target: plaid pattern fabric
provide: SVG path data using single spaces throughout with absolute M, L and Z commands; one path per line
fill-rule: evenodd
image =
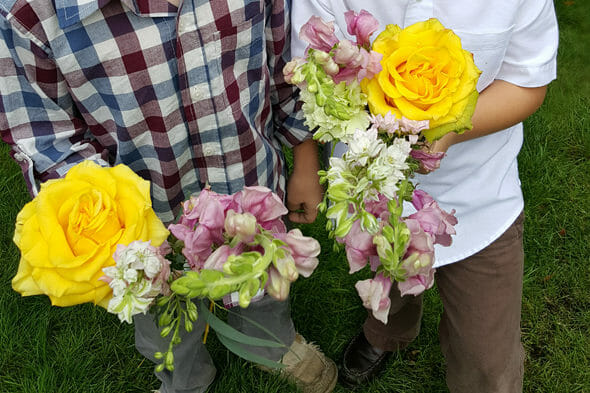
M 0 129 L 3 140 L 13 146 L 12 155 L 18 161 L 33 193 L 36 181 L 64 175 L 70 167 L 85 159 L 95 160 L 103 165 L 125 164 L 152 184 L 153 207 L 165 222 L 171 221 L 181 202 L 208 184 L 218 193 L 234 193 L 249 185 L 264 185 L 284 196 L 284 160 L 280 144 L 290 147 L 310 137 L 296 108 L 297 93 L 283 81 L 282 70 L 289 52 L 289 0 L 184 0 L 178 9 L 164 0 L 53 0 L 0 0 Z

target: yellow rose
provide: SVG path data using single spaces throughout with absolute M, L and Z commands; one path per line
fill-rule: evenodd
M 116 264 L 112 257 L 118 243 L 126 245 L 135 240 L 151 241 L 153 246 L 159 246 L 168 236 L 167 230 L 152 209 L 148 183 L 123 165 L 105 169 L 90 161 L 85 161 L 72 168 L 63 179 L 50 180 L 43 184 L 38 196 L 25 205 L 17 217 L 14 241 L 22 253 L 18 271 L 12 282 L 13 288 L 24 296 L 43 294 L 49 296 L 53 305 L 67 306 L 88 302 L 92 302 L 106 308 L 112 293 L 107 283 L 97 280 L 104 275 L 102 268 Z
M 462 132 L 472 127 L 471 120 L 478 94 L 476 90 L 476 85 L 480 72 L 474 64 L 472 54 L 462 49 L 459 37 L 434 18 L 410 26 L 402 30 L 399 26 L 389 25 L 376 39 L 373 44 L 373 50 L 382 54 L 382 71 L 372 79 L 363 81 L 363 88 L 367 94 L 371 113 L 384 115 L 390 112 L 399 118 L 403 116 L 412 120 L 429 120 L 430 128 L 423 133 L 429 141 L 437 139 L 451 131 Z

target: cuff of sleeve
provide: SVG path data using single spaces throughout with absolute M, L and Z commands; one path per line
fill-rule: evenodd
M 34 163 L 31 157 L 21 151 L 17 151 L 12 155 L 21 168 L 26 185 L 32 197 L 35 197 L 38 193 L 40 189 L 40 183 L 50 179 L 59 178 L 63 177 L 69 170 L 69 169 L 78 164 L 82 160 L 61 165 L 53 169 L 47 170 L 40 175 L 36 173 Z M 101 155 L 97 153 L 91 156 L 83 158 L 83 160 L 91 160 L 104 167 L 109 166 L 108 162 L 101 158 Z
M 292 129 L 288 130 L 284 129 L 280 129 L 275 135 L 277 139 L 281 142 L 281 144 L 288 148 L 292 148 L 307 140 L 312 138 L 312 133 L 307 130 L 296 130 Z
M 501 79 L 519 86 L 526 87 L 538 87 L 547 85 L 557 77 L 557 69 L 555 60 L 542 65 L 533 67 L 530 66 L 526 67 L 504 63 L 500 71 L 496 77 L 496 79 Z

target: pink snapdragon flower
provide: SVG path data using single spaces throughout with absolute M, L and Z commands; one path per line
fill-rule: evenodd
M 416 189 L 413 193 L 412 203 L 417 211 L 408 218 L 417 220 L 424 231 L 434 236 L 436 244 L 440 244 L 444 246 L 450 246 L 452 241 L 451 235 L 456 233 L 454 226 L 458 223 L 457 219 L 454 215 L 455 209 L 448 213 L 440 208 L 437 202 L 429 195 L 424 191 Z
M 397 118 L 390 112 L 388 112 L 384 115 L 379 114 L 375 115 L 370 115 L 370 120 L 374 127 L 377 127 L 382 132 L 386 132 L 389 136 L 398 135 L 407 135 L 410 143 L 414 144 L 418 142 L 420 132 L 429 128 L 429 121 L 427 120 L 420 121 L 408 119 L 402 116 L 401 120 Z
M 369 199 L 365 201 L 365 207 L 366 211 L 370 213 L 379 219 L 383 221 L 388 221 L 390 214 L 388 207 L 388 198 L 382 194 L 378 194 L 378 200 Z
M 313 272 L 319 263 L 319 259 L 317 257 L 321 250 L 319 242 L 313 238 L 304 236 L 299 229 L 293 229 L 284 234 L 278 233 L 274 236 L 288 244 L 287 245 L 293 257 L 297 271 L 304 277 L 309 277 Z
M 281 199 L 268 188 L 259 186 L 245 187 L 241 192 L 236 195 L 243 212 L 247 212 L 252 214 L 263 228 L 268 230 L 279 229 L 284 229 L 280 231 L 285 233 L 285 226 L 281 219 L 282 216 L 287 214 L 288 212 Z
M 440 167 L 440 163 L 445 154 L 444 152 L 428 153 L 420 149 L 412 149 L 410 152 L 410 156 L 420 162 L 420 167 L 424 170 L 430 172 L 435 170 Z
M 212 246 L 223 244 L 223 240 L 220 240 L 213 232 L 203 225 L 198 225 L 194 230 L 189 232 L 185 238 L 178 237 L 173 228 L 169 228 L 172 233 L 178 238 L 184 242 L 182 253 L 185 257 L 192 270 L 198 271 L 202 269 L 203 265 L 212 252 Z
M 232 209 L 227 211 L 224 224 L 224 228 L 227 235 L 231 237 L 236 237 L 241 241 L 247 243 L 251 242 L 254 238 L 254 236 L 257 232 L 257 226 L 256 228 L 257 221 L 253 214 L 247 212 L 243 213 L 237 213 Z
M 350 53 L 351 49 L 345 49 L 345 54 L 341 55 L 343 60 L 346 60 L 349 55 L 348 62 L 344 63 L 337 62 L 343 66 L 338 73 L 333 77 L 334 83 L 339 83 L 343 81 L 348 84 L 355 80 L 361 81 L 366 78 L 369 79 L 382 70 L 380 62 L 382 58 L 382 54 L 374 51 L 367 51 L 366 49 L 357 47 L 357 52 L 353 55 Z M 335 54 L 340 56 L 339 51 L 340 45 L 339 43 L 335 50 Z M 350 41 L 343 41 L 346 46 L 346 42 L 350 43 Z
M 374 317 L 385 324 L 388 322 L 388 314 L 391 304 L 389 296 L 392 284 L 392 281 L 381 274 L 377 274 L 373 279 L 370 279 L 359 281 L 354 285 L 363 303 L 364 307 L 372 311 Z
M 431 288 L 434 282 L 434 240 L 432 235 L 423 230 L 418 220 L 412 219 L 406 219 L 404 221 L 411 234 L 410 240 L 402 262 L 402 266 L 406 271 L 408 278 L 404 281 L 398 283 L 398 287 L 402 296 L 410 294 L 413 295 L 419 295 L 427 289 Z
M 223 266 L 229 256 L 233 254 L 237 256 L 237 253 L 232 253 L 232 249 L 227 245 L 222 245 L 214 251 L 206 260 L 203 265 L 204 269 L 223 271 Z
M 399 125 L 400 129 L 403 134 L 412 135 L 418 135 L 420 132 L 429 128 L 429 120 L 412 120 L 402 116 L 402 117 L 399 121 Z
M 361 65 L 363 60 L 358 46 L 348 40 L 341 40 L 333 51 L 334 56 L 333 58 L 336 63 L 341 65 L 345 65 L 353 67 L 357 67 Z
M 335 31 L 333 22 L 324 22 L 320 17 L 312 16 L 307 23 L 302 26 L 299 35 L 300 39 L 309 43 L 311 48 L 325 52 L 329 52 L 338 41 L 338 39 L 333 31 Z
M 300 71 L 300 67 L 307 61 L 301 57 L 293 57 L 292 60 L 287 63 L 283 69 L 283 73 L 286 83 L 298 85 L 302 83 L 304 79 Z
M 351 274 L 356 272 L 365 267 L 369 261 L 372 266 L 374 260 L 378 261 L 379 258 L 377 254 L 376 248 L 373 242 L 373 235 L 366 232 L 361 229 L 360 220 L 356 220 L 347 235 L 342 239 L 336 239 L 340 242 L 345 244 L 345 249 L 350 269 L 349 272 Z
M 239 212 L 239 210 L 233 195 L 218 194 L 212 191 L 208 187 L 199 192 L 199 196 L 191 196 L 188 200 L 183 203 L 183 213 L 179 220 L 178 224 L 186 226 L 192 229 L 198 222 L 207 225 L 211 228 L 218 228 L 223 226 L 222 221 L 226 211 L 232 209 Z
M 370 47 L 370 36 L 379 28 L 379 22 L 370 13 L 365 10 L 361 10 L 358 14 L 351 10 L 344 13 L 348 33 L 356 37 L 358 45 L 368 48 Z
M 277 259 L 275 266 L 277 270 L 281 275 L 284 278 L 291 282 L 295 281 L 298 277 L 299 274 L 293 257 L 291 254 L 287 253 L 284 257 Z

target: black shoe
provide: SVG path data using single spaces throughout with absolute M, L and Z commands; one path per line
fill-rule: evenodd
M 341 369 L 339 373 L 339 377 L 342 384 L 350 388 L 354 388 L 373 380 L 383 369 L 387 360 L 393 352 L 382 350 L 371 345 L 367 340 L 362 330 L 349 344 L 344 353 Z

